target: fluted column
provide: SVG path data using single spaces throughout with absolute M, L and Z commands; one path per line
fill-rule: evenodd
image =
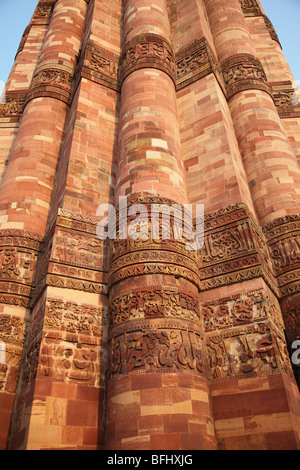
M 87 3 L 83 0 L 58 0 L 55 5 L 41 56 L 33 77 L 17 138 L 14 143 L 0 190 L 0 215 L 3 222 L 3 228 L 16 228 L 28 230 L 33 230 L 32 220 L 34 217 L 34 231 L 43 235 L 45 228 L 61 140 L 70 94 L 72 79 L 80 46 L 81 36 Z
M 14 269 L 8 271 L 10 282 L 5 284 L 6 294 L 4 303 L 19 305 L 18 313 L 22 327 L 26 332 L 26 341 L 23 345 L 23 360 L 19 356 L 17 367 L 22 363 L 20 376 L 19 376 L 10 431 L 10 448 L 25 448 L 26 444 L 34 446 L 36 442 L 32 443 L 40 433 L 35 431 L 33 440 L 30 432 L 31 418 L 25 411 L 31 407 L 37 369 L 45 306 L 44 297 L 40 298 L 30 313 L 26 308 L 33 307 L 30 303 L 36 282 L 36 269 L 37 259 L 41 252 L 41 242 L 45 233 L 53 187 L 65 124 L 72 95 L 73 78 L 79 52 L 87 4 L 85 0 L 57 0 L 55 3 L 39 59 L 28 91 L 18 133 L 11 151 L 0 189 L 0 216 L 2 233 L 15 237 L 10 240 L 10 251 L 5 250 L 5 257 Z M 18 376 L 14 370 L 16 382 Z
M 150 214 L 155 204 L 157 212 L 163 204 L 165 213 L 176 203 L 176 211 L 171 213 L 171 226 L 173 227 L 186 200 L 185 187 L 177 117 L 174 80 L 174 59 L 171 45 L 168 17 L 164 0 L 147 1 L 129 0 L 125 2 L 124 21 L 124 43 L 121 78 L 122 82 L 119 136 L 119 154 L 116 197 L 127 197 L 127 205 L 117 211 L 117 220 L 126 232 L 134 229 L 136 204 L 143 205 L 145 213 L 141 217 L 141 229 L 147 238 L 123 239 L 119 230 L 113 246 L 109 275 L 110 293 L 110 323 L 106 437 L 108 449 L 202 449 L 214 447 L 214 435 L 206 373 L 202 331 L 198 307 L 199 280 L 195 252 L 186 250 L 185 240 L 175 240 L 173 231 L 170 240 L 163 240 L 160 232 L 156 239 L 151 238 Z
M 299 212 L 300 175 L 296 159 L 284 132 L 269 89 L 264 71 L 257 57 L 244 17 L 239 0 L 232 0 L 226 1 L 226 15 L 224 14 L 225 8 L 225 2 L 221 0 L 217 2 L 206 0 L 205 3 L 219 60 L 221 64 L 226 85 L 230 108 L 252 195 L 261 225 L 264 225 L 278 217 Z
M 258 58 L 239 0 L 204 0 L 225 84 L 227 98 L 249 186 L 259 222 L 265 234 L 269 247 L 269 259 L 272 263 L 274 276 L 277 280 L 278 289 L 274 289 L 283 307 L 286 296 L 292 293 L 295 297 L 299 288 L 299 266 L 298 262 L 299 252 L 296 241 L 291 239 L 292 230 L 297 239 L 299 235 L 300 173 L 296 158 L 285 133 L 273 100 L 272 92 L 262 65 Z M 270 328 L 269 332 L 280 346 L 274 354 L 281 363 L 276 372 L 280 385 L 280 392 L 284 397 L 287 392 L 291 400 L 287 408 L 293 420 L 294 406 L 299 398 L 287 352 L 284 330 L 291 322 L 282 308 L 285 325 L 281 321 L 282 316 L 275 296 L 267 308 L 272 312 L 269 321 L 264 320 L 258 328 Z M 226 408 L 234 399 L 235 394 L 228 393 L 228 384 L 213 388 L 214 402 L 214 413 L 217 420 L 226 424 Z M 284 439 L 285 432 L 274 426 L 272 441 L 262 429 L 261 448 L 272 449 L 276 445 L 274 439 Z M 275 397 L 279 390 L 275 390 L 273 382 L 269 379 L 268 390 L 268 407 L 260 409 L 260 413 L 265 415 L 275 411 Z M 236 430 L 236 440 L 233 448 L 242 448 L 248 438 L 243 436 L 245 429 Z M 218 437 L 222 436 L 224 447 L 232 445 L 231 437 L 216 423 Z M 292 424 L 289 430 L 296 435 L 291 446 L 297 447 L 297 434 Z M 246 400 L 252 400 L 251 381 L 248 385 L 249 395 Z M 255 417 L 256 411 L 252 408 L 253 422 L 260 419 Z M 252 335 L 248 332 L 246 341 L 250 344 Z M 208 346 L 214 352 L 215 344 Z M 297 308 L 294 303 L 291 308 Z M 236 403 L 240 403 L 237 396 Z
M 55 0 L 51 2 L 40 1 L 35 10 L 29 24 L 26 28 L 20 42 L 13 66 L 0 99 L 0 182 L 2 179 L 3 175 L 9 154 L 10 154 L 13 142 L 17 134 L 25 102 L 25 98 L 30 85 L 33 73 L 36 67 L 53 10 Z

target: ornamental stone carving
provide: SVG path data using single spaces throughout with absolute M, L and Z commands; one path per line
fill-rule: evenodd
M 295 118 L 300 117 L 300 104 L 299 100 L 297 96 L 297 92 L 294 87 L 292 81 L 286 81 L 282 82 L 271 82 L 270 84 L 272 91 L 274 102 L 277 108 L 280 118 Z
M 96 45 L 90 40 L 88 43 L 83 56 L 83 61 L 81 75 L 86 78 L 100 84 L 117 91 L 120 91 L 119 68 L 120 57 L 118 55 L 114 54 L 100 46 Z
M 109 374 L 111 378 L 130 373 L 144 373 L 153 371 L 170 372 L 194 373 L 200 375 L 205 374 L 206 369 L 203 351 L 203 347 L 201 335 L 195 330 L 189 330 L 173 324 L 169 325 L 165 322 L 161 323 L 155 322 L 155 323 L 139 325 L 130 329 L 127 327 L 125 332 L 115 333 L 113 338 L 110 341 L 110 357 Z
M 240 0 L 242 9 L 246 17 L 247 16 L 261 16 L 262 14 L 262 12 L 256 0 Z
M 45 96 L 61 100 L 66 103 L 70 102 L 71 87 L 73 76 L 73 72 L 69 66 L 60 65 L 55 59 L 54 61 L 46 61 L 37 69 L 33 77 L 29 91 L 26 98 L 26 102 L 27 102 L 34 98 Z
M 140 289 L 113 299 L 110 304 L 110 320 L 113 327 L 125 322 L 148 319 L 165 318 L 183 319 L 198 323 L 200 322 L 199 301 L 197 297 L 192 293 L 185 292 L 175 288 L 169 287 L 157 287 L 146 289 Z
M 155 68 L 166 72 L 176 84 L 176 71 L 175 60 L 171 45 L 166 40 L 160 36 L 155 34 L 148 34 L 144 33 L 137 36 L 128 42 L 125 47 L 121 59 L 121 82 L 123 82 L 127 76 L 136 70 L 143 68 Z
M 224 61 L 221 66 L 226 89 L 227 97 L 229 99 L 237 93 L 247 90 L 256 89 L 265 91 L 270 94 L 272 93 L 267 82 L 267 77 L 260 61 L 256 58 L 248 54 L 237 54 Z
M 290 365 L 288 353 L 284 336 L 277 333 L 274 335 L 267 323 L 259 323 L 243 328 L 238 328 L 222 333 L 210 334 L 206 336 L 205 341 L 208 357 L 208 371 L 210 381 L 216 382 L 249 377 L 272 375 L 281 372 L 291 377 L 293 373 Z
M 176 62 L 176 89 L 179 90 L 204 77 L 212 73 L 214 73 L 222 88 L 224 87 L 221 75 L 217 61 L 206 39 L 202 37 L 199 41 L 198 39 L 188 46 L 182 49 L 177 53 L 175 58 Z

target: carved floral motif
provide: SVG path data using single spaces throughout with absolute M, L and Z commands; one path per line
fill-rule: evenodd
M 139 291 L 126 294 L 113 300 L 110 305 L 110 314 L 111 324 L 115 326 L 121 323 L 141 319 L 170 318 L 179 318 L 188 321 L 199 322 L 199 304 L 198 299 L 192 294 L 186 292 L 182 292 L 175 288 L 167 287 L 161 288 L 158 287 L 145 290 L 141 289 Z
M 281 313 L 278 304 L 277 306 L 262 289 L 255 291 L 233 296 L 226 298 L 204 303 L 201 307 L 201 316 L 204 322 L 205 332 L 241 326 L 264 321 L 270 321 L 278 328 L 283 329 L 284 327 Z

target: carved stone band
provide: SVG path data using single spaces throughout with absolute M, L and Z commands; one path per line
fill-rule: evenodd
M 176 83 L 176 71 L 174 55 L 172 49 L 172 47 L 165 39 L 158 35 L 154 34 L 140 34 L 128 42 L 121 57 L 121 82 L 123 82 L 127 76 L 138 69 L 147 68 L 155 68 L 163 71 L 169 75 L 172 80 Z
M 213 72 L 223 89 L 223 82 L 217 61 L 205 37 L 195 41 L 187 47 L 180 50 L 176 56 L 176 89 L 179 90 L 204 77 Z
M 110 305 L 110 320 L 111 328 L 122 324 L 139 320 L 151 320 L 159 318 L 178 319 L 182 319 L 199 324 L 200 320 L 199 305 L 199 299 L 192 292 L 182 291 L 176 287 L 164 286 L 151 286 L 150 288 L 138 289 L 131 291 L 111 300 Z
M 251 55 L 247 54 L 238 54 L 227 59 L 221 64 L 221 68 L 225 84 L 227 96 L 228 99 L 237 93 L 242 91 L 255 89 L 264 91 L 272 95 L 271 90 L 267 82 L 267 78 L 260 60 Z
M 202 336 L 200 330 L 194 325 L 190 327 L 178 320 L 176 322 L 163 319 L 150 320 L 115 329 L 109 342 L 110 348 L 110 353 L 109 374 L 110 378 L 115 378 L 121 375 L 132 373 L 162 372 L 191 373 L 202 375 L 206 374 Z
M 10 92 L 4 94 L 6 95 L 3 97 L 3 101 L 0 105 L 0 127 L 8 127 L 16 125 L 19 121 L 19 119 L 22 114 L 25 102 L 26 92 L 25 94 L 23 91 Z
M 276 276 L 281 295 L 283 297 L 300 292 L 300 215 L 292 215 L 277 219 L 273 222 L 263 227 L 264 234 L 268 242 L 268 244 L 275 277 Z
M 280 118 L 291 118 L 300 117 L 300 102 L 298 94 L 293 85 L 291 81 L 285 81 L 281 82 L 275 82 L 269 83 L 272 89 L 274 102 L 277 108 Z
M 261 9 L 256 0 L 240 0 L 241 5 L 243 12 L 245 15 L 246 16 L 262 16 L 262 12 Z
M 18 305 L 27 308 L 32 294 L 32 289 L 35 282 L 35 270 L 38 256 L 40 252 L 42 237 L 37 234 L 14 229 L 0 230 L 0 302 L 7 304 Z
M 44 3 L 39 3 L 34 13 L 32 20 L 32 24 L 37 24 L 41 25 L 45 24 L 49 24 L 51 17 L 53 12 L 54 6 L 56 2 L 42 2 Z
M 41 65 L 36 71 L 33 77 L 30 89 L 27 96 L 27 102 L 34 98 L 41 97 L 49 97 L 59 99 L 65 103 L 69 103 L 70 99 L 71 86 L 73 75 L 73 71 L 69 68 L 71 67 L 58 64 L 57 61 L 50 61 Z
M 82 71 L 82 77 L 83 77 L 100 84 L 117 91 L 119 91 L 120 86 L 119 79 L 119 56 L 101 47 L 97 46 L 91 41 L 89 41 L 86 48 L 84 55 Z

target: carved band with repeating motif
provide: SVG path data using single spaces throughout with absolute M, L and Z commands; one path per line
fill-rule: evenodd
M 10 91 L 3 94 L 2 98 L 2 102 L 0 102 L 0 127 L 17 127 L 19 124 L 21 115 L 22 115 L 25 104 L 26 94 L 24 91 L 20 91 L 16 90 L 17 91 Z
M 286 296 L 300 292 L 300 215 L 292 215 L 277 219 L 273 222 L 263 227 L 263 230 L 268 243 L 274 274 L 276 277 L 282 296 Z
M 119 66 L 120 56 L 109 51 L 95 44 L 90 40 L 87 45 L 84 53 L 82 70 L 81 71 L 81 76 L 95 82 L 117 91 L 121 90 L 120 89 Z
M 8 304 L 27 306 L 30 299 L 35 282 L 35 272 L 38 256 L 41 250 L 42 237 L 40 235 L 20 230 L 8 229 L 0 231 L 0 290 L 2 302 Z
M 30 88 L 26 97 L 26 102 L 38 97 L 48 97 L 58 99 L 68 104 L 70 103 L 71 95 L 71 87 L 73 76 L 73 71 L 68 64 L 62 65 L 56 60 L 49 60 L 40 65 L 35 72 L 31 84 Z
M 280 117 L 283 118 L 295 118 L 300 117 L 300 92 L 293 85 L 292 81 L 285 81 L 281 82 L 271 82 L 270 85 L 272 90 L 273 98 L 274 102 L 276 106 Z
M 143 321 L 130 324 L 125 327 L 114 329 L 110 336 L 109 346 L 110 350 L 109 372 L 110 378 L 115 378 L 121 375 L 132 373 L 162 372 L 193 373 L 200 375 L 206 375 L 206 368 L 203 347 L 203 340 L 201 332 L 195 327 L 189 327 L 186 322 L 157 319 L 152 321 Z
M 50 22 L 56 1 L 51 1 L 53 2 L 41 2 L 37 5 L 36 9 L 32 18 L 31 24 L 34 25 L 48 25 Z
M 181 319 L 190 322 L 200 323 L 199 302 L 198 296 L 191 292 L 183 291 L 177 288 L 169 286 L 152 286 L 151 288 L 134 290 L 130 292 L 121 294 L 122 296 L 113 297 L 110 301 L 110 318 L 111 326 L 114 327 L 121 324 L 138 320 L 165 318 Z
M 199 252 L 199 257 L 201 289 L 205 290 L 251 278 L 263 276 L 271 289 L 277 294 L 278 290 L 273 273 L 268 251 L 265 244 L 264 235 L 251 213 L 244 204 L 238 204 L 209 214 L 205 214 L 205 221 L 204 230 L 205 236 L 203 248 Z
M 267 77 L 260 61 L 255 57 L 249 54 L 237 54 L 226 59 L 221 65 L 226 90 L 227 98 L 229 99 L 237 93 L 248 90 L 261 90 L 266 92 L 272 96 L 272 93 L 267 81 Z
M 205 37 L 204 37 L 179 50 L 175 57 L 176 65 L 176 89 L 179 90 L 204 77 L 213 72 L 221 87 L 224 88 L 224 84 L 218 64 L 217 60 L 208 43 Z
M 121 59 L 121 83 L 134 71 L 145 68 L 154 68 L 167 73 L 176 85 L 176 71 L 175 60 L 171 44 L 159 35 L 155 34 L 145 33 L 136 36 L 126 44 Z
M 208 333 L 205 337 L 205 341 L 208 358 L 208 374 L 211 382 L 218 382 L 242 379 L 249 377 L 265 376 L 283 373 L 293 378 L 293 374 L 285 341 L 284 335 L 279 335 L 278 330 L 274 331 L 270 323 L 266 321 L 243 326 L 213 333 Z

